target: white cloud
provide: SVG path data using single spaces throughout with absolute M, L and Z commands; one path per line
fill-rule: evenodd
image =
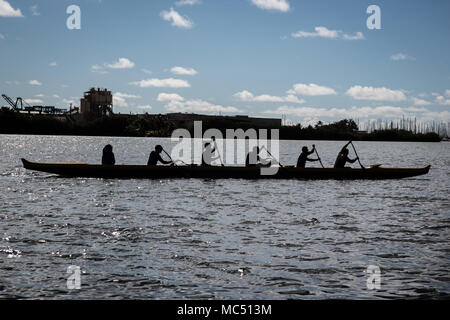
M 288 95 L 284 97 L 284 101 L 286 102 L 295 103 L 301 104 L 305 102 L 305 100 L 301 99 L 300 99 L 296 96 L 292 94 L 288 94 Z
M 441 105 L 444 105 L 449 106 L 450 104 L 450 99 L 446 99 L 444 96 L 440 95 L 436 97 L 436 102 Z
M 199 0 L 180 0 L 175 3 L 176 6 L 192 5 L 196 5 L 201 3 L 201 1 Z
M 49 65 L 50 66 L 52 67 L 56 67 L 57 66 L 57 62 L 53 61 L 54 62 L 50 62 Z
M 191 29 L 193 26 L 193 22 L 187 17 L 183 17 L 176 11 L 172 8 L 170 8 L 170 11 L 161 11 L 160 16 L 166 21 L 171 21 L 173 26 L 186 29 Z
M 288 1 L 286 0 L 251 0 L 254 5 L 261 9 L 266 10 L 271 10 L 275 11 L 288 12 L 290 9 L 290 5 Z
M 294 84 L 293 89 L 292 89 L 287 92 L 291 94 L 295 93 L 301 95 L 312 96 L 316 96 L 333 95 L 337 94 L 335 90 L 331 88 L 311 83 L 309 84 L 302 84 L 298 83 L 300 84 Z
M 127 98 L 141 98 L 141 96 L 130 94 L 118 92 L 117 92 L 113 94 L 115 95 L 114 96 L 118 97 Z
M 424 113 L 429 111 L 423 108 L 404 108 L 392 106 L 383 106 L 371 107 L 367 106 L 359 107 L 352 107 L 347 109 L 343 108 L 302 107 L 281 106 L 274 110 L 267 110 L 262 113 L 268 114 L 291 115 L 303 118 L 335 118 L 339 119 L 350 118 L 354 119 L 359 118 L 363 119 L 371 117 L 388 118 L 398 118 L 404 115 L 408 115 L 411 116 L 417 113 Z
M 30 104 L 39 104 L 43 103 L 43 101 L 39 99 L 26 99 L 25 101 Z
M 343 39 L 346 40 L 364 40 L 365 38 L 362 32 L 355 32 L 355 34 L 354 35 L 344 34 L 342 36 Z
M 254 99 L 254 95 L 250 92 L 246 90 L 242 90 L 244 91 L 239 92 L 233 95 L 243 101 L 252 101 Z
M 390 60 L 396 61 L 407 60 L 415 60 L 415 58 L 402 53 L 398 53 L 393 55 L 390 57 Z
M 176 66 L 171 68 L 171 72 L 174 74 L 181 75 L 195 75 L 198 73 L 195 69 L 191 68 L 186 68 L 178 66 Z
M 413 97 L 412 100 L 414 105 L 417 106 L 423 106 L 430 105 L 431 103 L 425 100 Z
M 152 109 L 152 106 L 148 105 L 140 105 L 135 108 L 141 109 L 145 109 L 149 110 Z
M 242 112 L 242 111 L 232 106 L 224 106 L 211 103 L 200 99 L 196 99 L 186 100 L 181 96 L 177 94 L 159 93 L 157 101 L 166 101 L 168 102 L 165 107 L 168 111 L 175 112 L 197 112 L 216 113 L 220 112 L 227 113 L 238 113 Z
M 115 107 L 128 107 L 128 103 L 125 100 L 125 99 L 118 97 L 114 97 L 113 95 L 113 103 Z
M 445 91 L 445 95 L 449 97 L 450 97 L 450 89 L 448 89 Z
M 206 101 L 199 99 L 191 99 L 193 100 L 181 101 L 170 101 L 165 107 L 168 111 L 175 112 L 196 112 L 217 113 L 221 112 L 226 113 L 238 113 L 242 112 L 242 111 L 232 106 L 224 106 L 210 103 Z
M 420 118 L 421 121 L 433 121 L 446 122 L 450 122 L 450 112 L 448 111 L 443 111 L 439 112 L 435 111 L 430 111 L 423 113 Z
M 39 94 L 35 95 L 35 97 L 43 97 L 46 95 L 42 94 Z
M 105 70 L 104 71 L 104 67 L 96 64 L 96 65 L 91 66 L 91 72 L 103 74 L 107 74 L 109 72 Z
M 143 72 L 147 74 L 152 74 L 152 71 L 147 69 L 142 69 Z
M 118 58 L 120 59 L 116 62 L 112 64 L 107 64 L 105 65 L 109 68 L 116 69 L 126 69 L 133 68 L 135 65 L 135 63 L 126 58 Z
M 5 39 L 5 36 L 4 35 L 0 33 L 0 38 L 1 40 Z
M 23 17 L 23 15 L 20 9 L 15 9 L 10 5 L 8 1 L 4 0 L 0 0 L 0 17 Z
M 171 93 L 160 93 L 157 98 L 157 101 L 183 101 L 184 99 L 183 97 L 178 94 L 174 93 L 170 94 Z
M 302 99 L 300 99 L 296 96 L 292 94 L 288 94 L 288 95 L 284 97 L 278 96 L 274 96 L 266 94 L 258 95 L 260 96 L 255 96 L 250 92 L 246 90 L 237 93 L 232 96 L 236 97 L 242 101 L 253 102 L 285 102 L 296 103 L 300 104 L 306 102 Z
M 29 83 L 30 85 L 34 85 L 39 86 L 43 84 L 37 80 L 30 80 Z
M 119 92 L 117 92 L 113 94 L 113 102 L 114 106 L 121 107 L 128 107 L 129 105 L 126 99 L 138 99 L 142 97 L 136 95 L 123 93 Z
M 93 65 L 92 67 L 91 65 L 91 70 L 94 71 L 101 70 L 102 68 L 102 66 L 98 65 Z
M 406 96 L 402 91 L 398 90 L 393 90 L 383 87 L 379 88 L 369 87 L 363 87 L 358 85 L 354 86 L 347 90 L 346 94 L 352 97 L 357 100 L 362 100 L 385 101 L 402 101 L 406 100 Z
M 361 40 L 365 39 L 362 32 L 356 32 L 352 35 L 350 35 L 338 30 L 331 30 L 323 26 L 319 26 L 314 28 L 314 32 L 299 31 L 291 34 L 292 38 L 306 38 L 317 37 L 331 39 L 357 40 Z
M 339 32 L 335 30 L 329 30 L 325 27 L 319 26 L 314 28 L 316 32 L 311 32 L 299 31 L 295 33 L 292 33 L 292 37 L 294 38 L 309 37 L 318 37 L 335 39 L 339 37 Z
M 40 12 L 38 10 L 38 6 L 36 5 L 34 5 L 30 7 L 30 9 L 32 13 L 33 16 L 40 16 Z
M 171 78 L 163 79 L 152 78 L 152 79 L 143 80 L 135 82 L 131 82 L 130 84 L 139 86 L 143 88 L 150 87 L 159 87 L 178 88 L 183 88 L 190 87 L 190 83 L 184 80 Z
M 75 104 L 75 100 L 71 99 L 67 99 L 66 98 L 62 99 L 62 102 L 66 104 Z

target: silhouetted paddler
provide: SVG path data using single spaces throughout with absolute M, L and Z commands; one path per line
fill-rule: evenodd
M 102 161 L 102 165 L 114 165 L 115 163 L 115 158 L 112 145 L 108 144 L 103 149 Z
M 335 168 L 344 168 L 347 162 L 353 163 L 357 161 L 360 158 L 356 157 L 355 159 L 351 159 L 348 157 L 349 151 L 347 148 L 347 147 L 351 142 L 350 140 L 341 150 L 338 155 L 335 162 L 334 167 Z
M 147 165 L 149 165 L 156 166 L 158 162 L 160 162 L 164 164 L 170 164 L 173 162 L 171 161 L 167 161 L 163 159 L 162 159 L 161 155 L 160 155 L 163 150 L 162 146 L 161 145 L 157 145 L 155 148 L 155 150 L 151 152 L 148 160 Z
M 308 149 L 305 145 L 302 149 L 302 152 L 298 158 L 297 164 L 297 168 L 305 168 L 307 160 L 308 161 L 313 162 L 321 160 L 319 158 L 315 159 L 312 159 L 308 158 L 309 155 L 315 152 L 315 145 L 313 145 L 313 147 L 311 151 L 308 151 Z
M 261 159 L 259 155 L 260 151 L 260 148 L 256 146 L 252 149 L 252 151 L 248 153 L 246 160 L 246 167 L 250 167 L 259 166 L 270 167 L 271 165 L 271 161 L 267 161 L 267 159 L 266 158 L 265 163 L 261 161 Z
M 205 143 L 205 147 L 204 151 L 202 155 L 202 166 L 211 166 L 211 163 L 216 160 L 219 159 L 219 156 L 214 157 L 213 155 L 215 152 L 216 151 L 214 147 L 209 143 Z

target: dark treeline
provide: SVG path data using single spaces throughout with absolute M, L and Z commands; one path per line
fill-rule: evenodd
M 23 114 L 15 112 L 8 108 L 0 108 L 0 134 L 27 134 L 60 135 L 103 136 L 158 137 L 170 137 L 174 129 L 179 128 L 164 119 L 164 116 L 147 115 L 137 116 L 122 115 L 109 117 L 105 117 L 90 121 L 82 122 L 72 122 L 65 119 L 59 119 L 52 116 Z M 295 126 L 283 126 L 279 128 L 279 138 L 289 140 L 354 140 L 377 141 L 415 141 L 436 142 L 441 140 L 436 133 L 422 134 L 404 130 L 393 129 L 389 130 L 377 130 L 369 133 L 358 131 L 358 126 L 354 121 L 345 119 L 331 124 L 324 124 L 320 121 L 314 126 L 303 127 L 299 124 Z M 225 137 L 226 129 L 235 129 L 240 128 L 244 130 L 251 129 L 250 125 L 246 126 L 242 124 L 235 128 L 230 128 L 230 123 L 219 120 L 211 120 L 202 122 L 203 131 L 212 128 L 219 129 Z M 189 126 L 184 128 L 190 131 L 193 137 L 193 127 Z M 268 138 L 270 138 L 270 130 L 268 130 Z M 258 130 L 263 128 L 254 128 Z
M 424 134 L 400 129 L 393 129 L 375 130 L 369 133 L 359 131 L 358 126 L 354 120 L 349 120 L 345 119 L 340 121 L 329 124 L 324 124 L 320 121 L 314 126 L 303 127 L 299 124 L 295 126 L 283 127 L 280 131 L 280 138 L 288 140 L 292 139 L 305 140 L 352 140 L 375 141 L 411 141 L 434 142 L 439 142 L 440 139 L 439 135 L 433 132 Z
M 117 116 L 99 118 L 91 121 L 73 122 L 68 119 L 44 115 L 32 115 L 19 113 L 15 112 L 8 108 L 0 108 L 0 133 L 5 134 L 31 134 L 54 135 L 69 135 L 92 136 L 128 136 L 133 137 L 156 136 L 170 136 L 173 128 L 164 124 L 158 117 L 139 117 L 123 115 Z

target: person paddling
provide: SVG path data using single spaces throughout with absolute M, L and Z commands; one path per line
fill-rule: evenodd
M 348 157 L 349 151 L 347 148 L 348 145 L 352 143 L 352 141 L 349 141 L 341 150 L 338 155 L 335 162 L 334 167 L 335 168 L 344 168 L 347 162 L 353 163 L 360 159 L 359 158 L 359 157 L 354 158 L 356 159 L 351 159 Z
M 114 165 L 115 163 L 115 158 L 112 145 L 108 144 L 103 148 L 102 161 L 102 165 Z
M 214 153 L 216 152 L 216 149 L 208 142 L 209 143 L 205 143 L 204 148 L 205 148 L 202 155 L 202 166 L 211 166 L 212 162 L 220 158 L 220 156 L 218 155 L 214 157 Z
M 155 150 L 151 152 L 148 160 L 147 165 L 156 166 L 158 162 L 161 162 L 163 164 L 173 164 L 173 162 L 171 160 L 167 161 L 163 159 L 162 159 L 161 155 L 160 155 L 163 150 L 163 149 L 161 145 L 157 145 L 156 147 L 155 145 Z
M 263 161 L 261 161 L 261 159 L 259 155 L 260 151 L 260 148 L 256 146 L 252 149 L 252 151 L 248 153 L 246 160 L 246 167 L 250 167 L 259 166 L 270 167 L 271 165 L 271 161 L 266 159 Z
M 311 162 L 320 161 L 320 158 L 314 159 L 312 159 L 308 158 L 308 156 L 315 152 L 315 145 L 313 145 L 313 147 L 310 152 L 306 146 L 305 145 L 302 149 L 302 152 L 298 158 L 297 164 L 297 168 L 305 168 L 306 164 L 307 161 Z

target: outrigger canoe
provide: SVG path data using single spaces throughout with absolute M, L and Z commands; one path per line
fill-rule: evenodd
M 31 162 L 21 158 L 24 168 L 58 175 L 68 177 L 118 178 L 126 179 L 131 178 L 162 179 L 163 178 L 196 178 L 219 179 L 229 178 L 244 179 L 397 179 L 417 176 L 429 173 L 430 166 L 422 168 L 388 168 L 377 166 L 366 168 L 345 168 L 341 169 L 329 168 L 308 168 L 280 167 L 275 175 L 261 175 L 260 167 L 217 166 L 201 166 L 195 165 L 173 166 L 122 165 L 101 165 L 81 163 L 43 163 Z

